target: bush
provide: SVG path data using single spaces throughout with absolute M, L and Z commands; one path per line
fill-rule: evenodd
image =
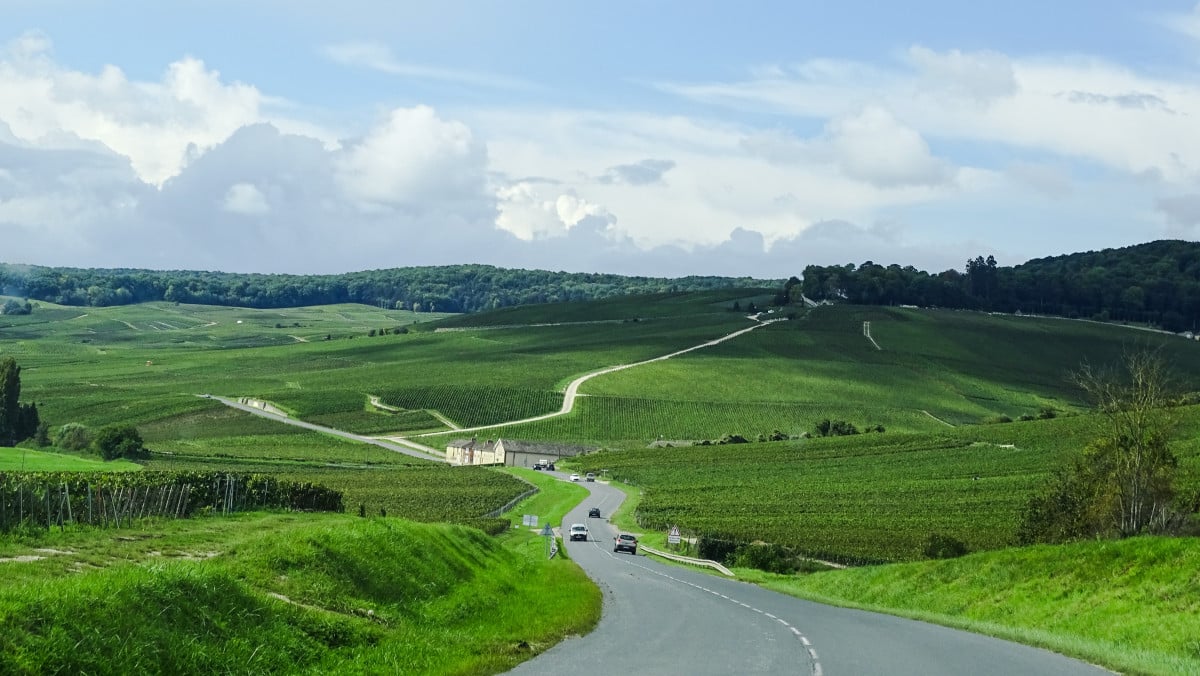
M 1014 422 L 1012 418 L 1006 415 L 1001 414 L 999 415 L 991 416 L 983 420 L 983 424 L 1001 424 Z
M 100 429 L 93 440 L 92 446 L 96 452 L 100 454 L 103 459 L 108 460 L 120 458 L 134 459 L 148 456 L 139 432 L 133 425 L 113 424 Z
M 87 427 L 79 423 L 67 423 L 61 427 L 55 436 L 54 443 L 58 447 L 66 450 L 79 451 L 87 449 L 91 444 L 91 432 Z
M 932 532 L 926 539 L 922 551 L 924 556 L 931 559 L 947 559 L 960 557 L 968 553 L 968 549 L 965 543 L 952 537 Z
M 859 434 L 859 431 L 853 424 L 843 420 L 833 421 L 825 419 L 816 424 L 814 429 L 817 436 L 825 437 L 834 436 L 846 436 Z
M 795 556 L 788 549 L 776 544 L 748 544 L 738 549 L 733 559 L 733 565 L 752 568 L 778 574 L 794 574 L 799 567 Z
M 700 558 L 716 561 L 722 563 L 728 563 L 742 545 L 738 541 L 711 535 L 701 535 L 697 540 L 697 553 Z
M 23 304 L 15 300 L 9 299 L 0 310 L 0 314 L 7 315 L 27 315 L 32 313 L 32 304 L 28 300 Z

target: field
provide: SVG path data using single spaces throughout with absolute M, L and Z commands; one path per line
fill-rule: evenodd
M 783 545 L 807 556 L 851 564 L 921 559 L 923 543 L 933 533 L 960 539 L 973 551 L 1012 546 L 1026 500 L 1068 454 L 1086 443 L 1093 431 L 1091 415 L 1055 419 L 967 427 L 930 434 L 877 434 L 754 444 L 650 449 L 597 453 L 575 461 L 580 471 L 594 471 L 641 488 L 643 495 L 635 517 L 648 532 L 663 532 L 675 524 L 686 534 L 736 545 L 759 541 Z M 1175 449 L 1187 469 L 1200 470 L 1200 406 L 1180 409 L 1182 420 Z M 1188 487 L 1200 488 L 1195 474 Z
M 1067 375 L 1084 360 L 1108 364 L 1136 345 L 1158 345 L 1183 380 L 1200 376 L 1200 345 L 1176 338 L 1097 323 L 929 310 L 836 306 L 819 308 L 703 350 L 595 378 L 584 385 L 573 413 L 543 422 L 489 429 L 488 436 L 590 443 L 631 452 L 594 457 L 648 491 L 639 516 L 649 529 L 674 521 L 712 536 L 786 543 L 815 554 L 853 561 L 910 560 L 931 531 L 958 537 L 976 549 L 1007 544 L 1026 496 L 1065 451 L 1087 443 L 1082 418 L 1062 417 L 1085 409 Z M 460 434 L 449 426 L 492 425 L 557 410 L 570 379 L 609 366 L 640 361 L 702 343 L 752 324 L 729 307 L 763 302 L 762 290 L 736 290 L 527 307 L 411 325 L 430 316 L 357 306 L 261 311 L 165 304 L 81 311 L 47 306 L 0 326 L 0 354 L 16 356 L 23 369 L 24 400 L 35 400 L 50 423 L 136 423 L 155 453 L 149 465 L 171 470 L 222 467 L 298 474 L 346 491 L 348 508 L 433 519 L 475 519 L 524 489 L 517 481 L 495 487 L 481 478 L 455 484 L 410 457 L 231 411 L 198 393 L 266 399 L 298 418 L 366 434 L 443 433 L 421 440 L 435 447 Z M 776 431 L 798 438 L 823 419 L 846 420 L 861 428 L 882 426 L 886 432 L 839 440 L 802 440 L 733 447 L 692 447 L 692 442 L 737 434 L 753 440 Z M 1049 407 L 1061 416 L 1048 422 L 978 425 L 989 418 L 1031 416 Z M 408 495 L 393 489 L 397 473 L 411 474 L 416 485 Z M 432 496 L 443 487 L 461 510 L 445 510 Z M 861 335 L 867 320 L 880 351 Z M 642 449 L 653 442 L 680 448 Z

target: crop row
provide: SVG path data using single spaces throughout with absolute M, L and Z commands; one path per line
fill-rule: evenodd
M 608 475 L 644 489 L 636 517 L 645 529 L 662 530 L 676 524 L 687 534 L 744 543 L 762 541 L 788 546 L 812 556 L 850 562 L 892 561 L 919 558 L 924 541 L 933 533 L 956 538 L 973 550 L 996 548 L 1012 543 L 1026 500 L 1069 453 L 1087 444 L 1094 432 L 1089 415 L 1068 418 L 960 428 L 934 434 L 878 434 L 828 439 L 706 447 L 668 448 L 596 453 L 582 458 L 581 471 L 607 470 Z M 1185 467 L 1200 467 L 1200 445 L 1192 442 L 1200 426 L 1200 406 L 1182 409 L 1176 449 Z
M 586 440 L 600 443 L 625 440 L 681 440 L 685 443 L 709 439 L 717 439 L 727 434 L 738 434 L 750 439 L 779 430 L 790 436 L 811 432 L 816 422 L 824 418 L 845 417 L 859 427 L 881 424 L 889 429 L 895 426 L 906 429 L 932 426 L 935 422 L 917 411 L 841 403 L 800 403 L 740 401 L 681 401 L 628 397 L 587 396 L 576 399 L 576 410 L 571 414 L 545 421 L 502 429 L 501 434 L 517 438 Z
M 145 517 L 185 518 L 200 513 L 225 513 L 276 507 L 299 510 L 342 511 L 342 496 L 338 491 L 305 481 L 281 480 L 273 476 L 225 472 L 156 472 L 74 473 L 56 472 L 52 473 L 0 473 L 0 532 L 6 533 L 18 528 L 64 526 L 70 523 L 119 527 Z
M 399 464 L 395 460 L 408 457 L 392 454 L 393 463 L 354 467 L 312 463 L 278 463 L 247 455 L 241 457 L 155 456 L 148 465 L 156 469 L 198 471 L 216 467 L 236 467 L 243 473 L 269 473 L 287 481 L 316 483 L 340 492 L 347 512 L 374 515 L 384 514 L 422 521 L 472 522 L 501 507 L 528 489 L 529 485 L 507 474 L 482 467 L 455 467 L 431 463 Z

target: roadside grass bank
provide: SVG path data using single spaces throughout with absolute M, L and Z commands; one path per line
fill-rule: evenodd
M 230 672 L 478 674 L 503 672 L 572 634 L 588 631 L 599 618 L 600 594 L 578 567 L 563 559 L 546 560 L 540 540 L 496 539 L 467 527 L 337 515 L 285 515 L 261 513 L 199 524 L 162 524 L 140 533 L 87 532 L 53 534 L 0 543 L 3 559 L 41 551 L 44 558 L 0 562 L 20 582 L 0 588 L 0 673 L 213 673 Z
M 1084 542 L 1058 546 L 1047 545 L 974 554 L 957 559 L 886 565 L 799 576 L 774 575 L 751 569 L 736 569 L 738 577 L 770 589 L 819 602 L 904 616 L 1042 647 L 1129 674 L 1200 674 L 1200 541 L 1194 538 L 1143 537 L 1119 541 Z
M 527 513 L 539 516 L 539 528 L 548 522 L 553 526 L 561 523 L 566 514 L 588 496 L 588 491 L 580 485 L 558 480 L 542 472 L 521 468 L 510 467 L 500 470 L 504 473 L 524 480 L 539 488 L 538 492 L 515 505 L 506 515 L 513 523 L 513 529 L 520 530 L 520 518 Z

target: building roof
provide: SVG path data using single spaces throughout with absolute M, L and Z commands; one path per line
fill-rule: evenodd
M 578 445 L 536 441 L 528 441 L 505 439 L 503 443 L 505 451 L 539 454 L 551 456 L 563 456 L 585 454 L 595 450 L 595 447 Z

